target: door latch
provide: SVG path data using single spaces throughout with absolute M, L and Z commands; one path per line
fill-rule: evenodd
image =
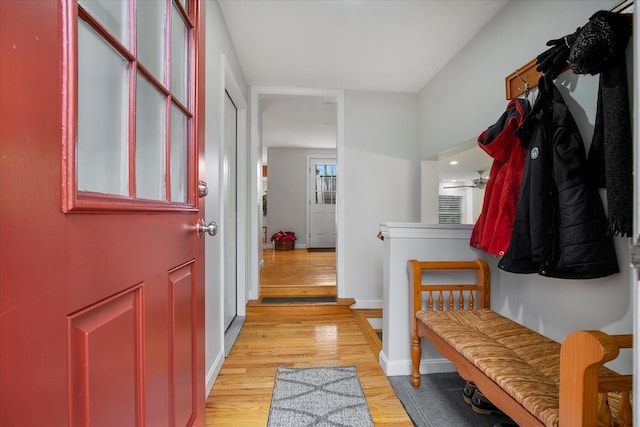
M 199 198 L 202 198 L 208 195 L 208 186 L 206 182 L 204 181 L 199 181 L 198 184 L 198 194 Z

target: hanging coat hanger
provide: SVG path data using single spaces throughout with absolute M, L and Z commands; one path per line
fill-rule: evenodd
M 532 61 L 517 69 L 505 78 L 506 90 L 506 98 L 509 100 L 524 94 L 526 98 L 534 88 L 537 87 L 538 81 L 542 74 L 542 73 L 536 70 L 537 65 L 535 57 Z
M 523 97 L 528 100 L 528 99 L 530 92 L 530 86 L 529 82 L 522 77 L 517 69 L 516 68 L 515 74 L 516 72 L 516 75 L 524 85 L 524 90 Z

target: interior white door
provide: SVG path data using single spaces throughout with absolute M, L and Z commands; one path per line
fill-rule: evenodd
M 334 248 L 336 244 L 336 177 L 337 173 L 336 162 L 336 157 L 331 158 L 310 158 L 309 161 L 309 220 L 309 233 L 308 248 Z
M 237 314 L 237 242 L 237 168 L 236 164 L 237 150 L 237 109 L 227 92 L 225 99 L 224 115 L 225 119 L 224 123 L 223 160 L 223 192 L 224 214 L 224 231 L 223 235 L 224 247 L 224 305 L 223 312 L 225 329 L 227 329 Z

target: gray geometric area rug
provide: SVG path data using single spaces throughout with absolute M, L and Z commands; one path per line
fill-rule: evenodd
M 500 414 L 491 414 L 487 415 L 474 413 L 470 405 L 463 400 L 462 391 L 466 382 L 456 372 L 421 375 L 421 385 L 415 389 L 410 382 L 410 376 L 392 376 L 388 378 L 398 397 L 412 421 L 416 427 L 493 427 L 498 423 L 514 423 L 508 416 Z
M 306 426 L 329 427 L 374 427 L 373 423 L 355 366 L 341 367 L 299 368 L 292 368 L 280 366 L 277 370 L 267 427 L 299 427 Z

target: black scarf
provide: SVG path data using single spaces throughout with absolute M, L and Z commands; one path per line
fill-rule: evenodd
M 593 140 L 588 155 L 588 162 L 599 186 L 607 189 L 607 204 L 609 224 L 612 234 L 631 237 L 633 220 L 633 148 L 627 79 L 625 50 L 632 32 L 630 22 L 625 15 L 607 11 L 599 11 L 591 17 L 589 21 L 581 30 L 572 46 L 568 61 L 576 74 L 600 74 L 597 109 Z

